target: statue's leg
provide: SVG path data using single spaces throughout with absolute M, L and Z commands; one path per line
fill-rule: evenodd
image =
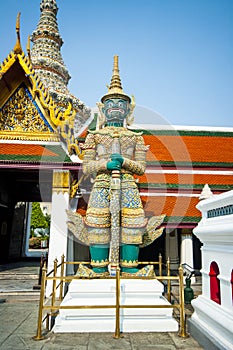
M 132 273 L 136 273 L 138 270 L 137 265 L 138 267 L 138 262 L 139 246 L 134 244 L 123 244 L 120 248 L 120 259 L 121 271 L 123 272 Z
M 93 271 L 97 273 L 104 273 L 108 271 L 108 266 L 109 262 L 108 257 L 109 259 L 109 246 L 107 245 L 103 245 L 97 244 L 90 247 L 91 263 Z

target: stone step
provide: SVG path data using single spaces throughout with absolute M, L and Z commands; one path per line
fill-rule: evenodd
M 70 283 L 68 292 L 60 305 L 67 308 L 61 309 L 55 321 L 53 332 L 57 333 L 70 332 L 114 332 L 116 321 L 116 312 L 115 308 L 116 302 L 116 283 L 114 279 L 101 280 L 74 280 Z M 163 284 L 156 280 L 144 280 L 122 279 L 120 283 L 120 304 L 130 306 L 129 308 L 120 308 L 120 328 L 121 332 L 146 332 L 150 331 L 159 332 L 168 332 L 178 331 L 178 324 L 172 316 L 173 312 L 172 306 L 162 295 L 164 288 Z M 138 308 L 137 305 L 146 306 Z M 98 309 L 94 306 L 100 306 Z M 76 306 L 82 308 L 75 308 Z
M 38 274 L 24 274 L 16 273 L 12 273 L 6 272 L 8 273 L 1 272 L 0 275 L 0 280 L 33 280 L 38 279 Z
M 35 290 L 27 291 L 20 290 L 18 291 L 0 291 L 0 297 L 1 299 L 4 298 L 11 296 L 17 296 L 21 297 L 30 296 L 38 296 L 38 297 L 40 296 L 40 292 L 39 290 Z

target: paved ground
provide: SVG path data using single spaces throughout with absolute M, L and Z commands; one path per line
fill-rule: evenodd
M 184 349 L 191 350 L 204 349 L 191 337 L 185 338 L 181 338 L 175 333 L 125 333 L 121 339 L 113 339 L 112 333 L 91 333 L 61 334 L 49 332 L 44 340 L 38 341 L 33 340 L 33 336 L 36 334 L 37 326 L 37 318 L 39 299 L 39 290 L 33 289 L 38 283 L 39 262 L 26 262 L 28 263 L 0 265 L 0 315 L 1 319 L 0 326 L 0 350 L 29 350 L 33 349 L 37 350 L 71 350 L 75 349 L 82 350 L 149 350 L 173 350 Z M 192 312 L 191 305 L 186 309 L 188 318 Z M 198 293 L 200 286 L 193 286 L 194 292 Z

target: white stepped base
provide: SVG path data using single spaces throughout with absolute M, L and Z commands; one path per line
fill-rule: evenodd
M 53 331 L 58 333 L 63 332 L 115 332 L 115 308 L 103 309 L 62 309 L 56 319 Z M 173 308 L 149 308 L 140 308 L 120 309 L 120 332 L 157 332 L 178 331 L 178 324 L 172 317 Z M 73 280 L 70 284 L 68 292 L 61 304 L 62 306 L 99 305 L 110 305 L 115 306 L 116 299 L 115 292 L 116 288 L 114 279 L 86 280 L 79 280 Z M 170 305 L 168 301 L 162 296 L 163 290 L 163 284 L 156 280 L 122 279 L 120 293 L 120 305 Z
M 210 339 L 218 349 L 231 350 L 233 349 L 233 316 L 232 309 L 227 309 L 207 298 L 203 295 L 199 295 L 196 299 L 192 300 L 192 305 L 194 308 L 194 312 L 190 320 L 191 326 L 190 330 L 196 328 L 196 335 L 201 339 L 202 334 L 208 339 Z

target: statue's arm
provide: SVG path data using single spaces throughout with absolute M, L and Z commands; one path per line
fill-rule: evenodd
M 97 172 L 101 170 L 106 170 L 107 168 L 107 162 L 103 160 L 97 160 L 96 157 L 96 150 L 95 137 L 94 135 L 90 133 L 86 138 L 86 140 L 83 147 L 84 154 L 83 163 L 83 172 L 85 175 L 89 175 L 93 173 Z
M 134 174 L 139 175 L 140 175 L 144 174 L 146 167 L 146 153 L 148 149 L 147 146 L 145 146 L 144 140 L 142 136 L 138 136 L 137 139 L 134 156 L 134 160 L 128 159 L 129 158 L 124 158 L 124 161 L 121 167 L 129 171 Z

